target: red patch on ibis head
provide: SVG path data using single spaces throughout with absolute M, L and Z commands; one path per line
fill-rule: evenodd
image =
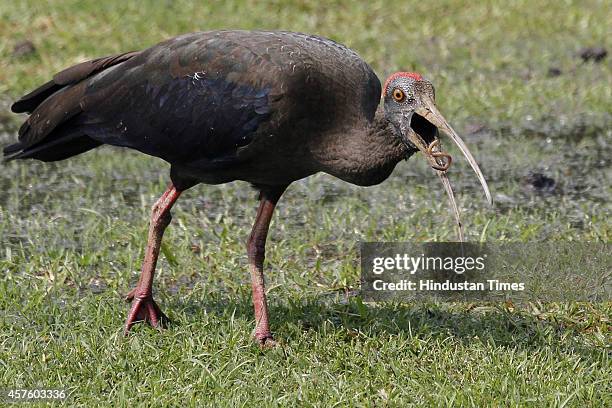
M 397 72 L 388 77 L 388 78 L 385 82 L 385 83 L 383 87 L 383 92 L 386 93 L 388 87 L 391 82 L 398 78 L 403 77 L 409 78 L 419 81 L 417 80 L 422 80 L 423 78 L 420 74 L 412 72 Z

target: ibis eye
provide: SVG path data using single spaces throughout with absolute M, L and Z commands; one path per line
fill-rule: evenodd
M 395 101 L 399 102 L 403 102 L 404 101 L 406 97 L 404 92 L 400 89 L 399 88 L 395 88 L 392 93 L 392 97 L 393 97 Z

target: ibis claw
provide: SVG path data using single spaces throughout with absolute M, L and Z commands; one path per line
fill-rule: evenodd
M 151 295 L 140 297 L 135 295 L 133 289 L 126 297 L 126 301 L 133 302 L 125 324 L 124 335 L 127 336 L 131 328 L 136 322 L 143 321 L 149 323 L 152 327 L 159 328 L 167 328 L 169 321 L 168 317 L 164 314 L 153 299 Z

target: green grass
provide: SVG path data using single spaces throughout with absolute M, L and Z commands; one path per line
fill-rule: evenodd
M 279 203 L 267 248 L 267 277 L 273 329 L 282 346 L 262 353 L 250 339 L 253 324 L 245 244 L 255 212 L 256 194 L 244 183 L 195 187 L 184 194 L 175 207 L 173 223 L 166 234 L 156 278 L 156 298 L 174 323 L 163 333 L 138 325 L 127 339 L 120 334 L 127 310 L 120 297 L 137 281 L 146 236 L 149 208 L 167 184 L 168 166 L 160 160 L 113 148 L 102 148 L 61 163 L 19 162 L 2 166 L 0 184 L 0 387 L 65 387 L 70 393 L 68 405 L 351 406 L 611 406 L 610 303 L 529 305 L 524 307 L 480 304 L 364 304 L 353 294 L 359 284 L 359 241 L 449 240 L 455 237 L 453 222 L 437 180 L 418 155 L 399 165 L 392 177 L 378 187 L 358 188 L 321 174 L 294 184 Z M 459 161 L 451 172 L 469 240 L 526 241 L 552 240 L 610 242 L 612 71 L 609 58 L 598 64 L 583 64 L 575 54 L 583 46 L 602 45 L 611 50 L 605 2 L 489 2 L 470 6 L 454 0 L 436 3 L 373 1 L 358 4 L 306 2 L 100 2 L 54 1 L 2 2 L 0 9 L 0 101 L 3 106 L 68 65 L 105 54 L 141 48 L 182 32 L 226 27 L 290 29 L 327 35 L 356 49 L 382 77 L 395 70 L 417 70 L 435 82 L 440 109 L 466 139 L 489 181 L 497 206 L 489 210 L 467 165 Z M 0 145 L 13 140 L 21 117 L 0 110 Z M 540 172 L 557 180 L 554 193 L 533 192 L 525 180 L 531 172 Z M 33 41 L 38 51 L 31 56 L 13 57 L 12 46 L 24 37 Z M 561 68 L 562 76 L 547 77 L 549 67 Z

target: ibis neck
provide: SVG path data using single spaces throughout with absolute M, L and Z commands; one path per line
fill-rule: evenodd
M 337 130 L 323 137 L 312 150 L 315 158 L 320 166 L 320 170 L 346 181 L 357 185 L 366 186 L 378 184 L 387 179 L 399 161 L 406 159 L 413 153 L 401 141 L 397 131 L 385 117 L 382 107 L 379 107 L 372 121 L 356 120 L 351 127 Z

